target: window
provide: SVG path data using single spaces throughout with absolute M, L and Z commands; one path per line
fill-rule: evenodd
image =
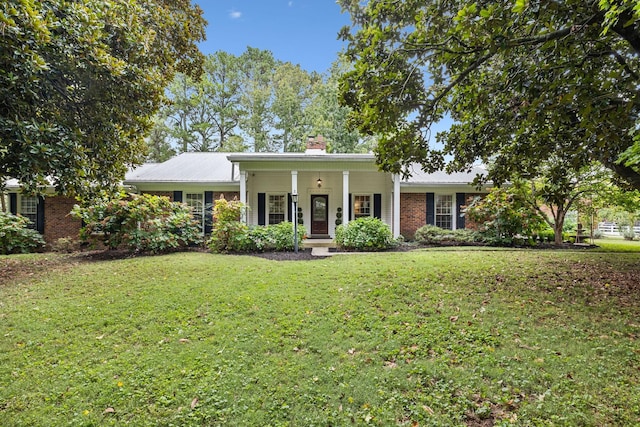
M 371 195 L 354 195 L 354 218 L 357 219 L 363 217 L 367 217 L 371 216 Z
M 269 195 L 268 200 L 268 225 L 277 224 L 285 221 L 286 205 L 286 200 L 285 195 L 280 194 L 278 195 Z
M 441 228 L 446 229 L 452 229 L 452 210 L 453 200 L 452 195 L 436 195 L 435 212 L 435 225 Z
M 31 221 L 28 227 L 34 229 L 36 228 L 38 198 L 34 196 L 26 197 L 28 196 L 22 196 L 21 199 L 20 209 L 19 214 L 27 218 Z
M 202 193 L 187 193 L 185 197 L 185 202 L 190 209 L 194 218 L 198 223 L 201 229 L 203 229 L 204 197 Z

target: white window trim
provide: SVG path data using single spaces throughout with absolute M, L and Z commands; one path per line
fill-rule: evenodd
M 457 228 L 457 224 L 455 220 L 455 211 L 456 213 L 455 205 L 456 199 L 455 194 L 444 193 L 440 194 L 436 193 L 434 199 L 434 223 L 437 227 L 438 223 L 438 209 L 437 211 L 438 203 L 438 198 L 443 197 L 451 197 L 451 202 L 449 206 L 450 212 L 449 216 L 451 225 L 451 230 L 455 230 Z
M 17 207 L 17 213 L 24 217 L 29 219 L 31 222 L 28 227 L 31 228 L 36 229 L 37 225 L 38 217 L 38 208 L 39 200 L 38 196 L 25 196 L 21 194 L 17 201 L 18 206 Z M 23 203 L 25 199 L 34 199 L 35 201 L 34 208 L 34 212 L 25 212 L 23 209 Z
M 353 215 L 352 215 L 354 220 L 358 218 L 369 217 L 373 217 L 374 215 L 374 197 L 373 193 L 353 193 L 352 196 L 353 200 L 352 201 L 352 211 Z M 368 197 L 369 207 L 369 214 L 367 215 L 362 215 L 358 217 L 356 215 L 356 197 L 358 197 L 359 195 L 360 197 L 364 196 Z
M 184 196 L 183 199 L 185 204 L 192 210 L 192 215 L 200 215 L 200 226 L 202 231 L 204 232 L 205 220 L 205 198 L 204 193 L 188 192 L 184 192 Z M 199 211 L 195 211 L 193 206 L 189 204 L 189 197 L 194 195 L 201 196 L 201 203 Z
M 283 197 L 283 202 L 284 212 L 273 212 L 273 214 L 283 214 L 283 218 L 282 222 L 287 222 L 288 218 L 288 213 L 290 208 L 288 205 L 288 200 L 287 193 L 276 192 L 272 193 L 266 193 L 266 206 L 265 208 L 266 212 L 265 225 L 272 225 L 270 219 L 270 215 L 272 214 L 271 209 L 270 197 L 274 196 L 278 196 Z

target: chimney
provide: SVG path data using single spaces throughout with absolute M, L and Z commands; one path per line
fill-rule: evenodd
M 326 141 L 322 135 L 318 135 L 317 137 L 309 136 L 307 141 L 307 145 L 305 153 L 316 154 L 326 154 Z

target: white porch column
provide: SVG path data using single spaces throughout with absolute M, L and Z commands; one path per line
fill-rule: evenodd
M 298 171 L 296 170 L 292 170 L 291 173 L 291 194 L 298 194 Z
M 246 171 L 242 170 L 240 172 L 240 202 L 244 204 L 243 205 L 247 206 L 247 198 L 246 194 L 247 190 L 246 182 L 247 180 L 247 176 Z M 246 211 L 243 210 L 242 214 L 241 215 L 241 222 L 247 223 L 247 216 Z
M 393 177 L 393 211 L 392 215 L 393 221 L 393 234 L 394 238 L 399 237 L 400 233 L 400 175 L 396 174 Z
M 291 173 L 291 194 L 299 194 L 298 191 L 298 171 L 296 170 L 292 170 Z M 293 221 L 297 221 L 297 213 L 294 209 L 294 205 L 293 200 L 290 207 L 292 213 L 291 217 Z
M 343 215 L 343 220 L 342 224 L 347 225 L 349 221 L 349 208 L 350 210 L 349 203 L 349 171 L 343 171 L 343 201 L 342 205 Z

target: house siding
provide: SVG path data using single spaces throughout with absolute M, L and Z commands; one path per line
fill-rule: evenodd
M 413 239 L 414 235 L 418 228 L 419 228 L 426 224 L 426 193 L 401 193 L 400 198 L 400 233 L 404 238 L 409 240 Z
M 350 215 L 351 207 L 343 208 L 343 176 L 342 171 L 298 171 L 297 180 L 299 198 L 298 207 L 303 211 L 303 227 L 310 234 L 311 212 L 311 195 L 329 195 L 328 231 L 331 236 L 335 235 L 336 223 L 338 208 L 341 208 L 344 216 Z M 392 223 L 392 182 L 388 175 L 375 172 L 350 171 L 349 180 L 349 194 L 370 195 L 372 204 L 371 216 L 378 215 L 387 225 Z M 284 194 L 288 196 L 291 192 L 292 178 L 290 172 L 256 171 L 247 171 L 249 178 L 247 184 L 248 192 L 247 203 L 250 208 L 247 214 L 248 224 L 259 224 L 263 222 L 261 215 L 266 215 L 262 208 L 260 197 L 266 197 L 270 194 Z M 288 202 L 286 219 L 290 214 L 291 206 Z M 318 178 L 322 180 L 321 187 L 316 186 Z
M 45 197 L 44 210 L 44 231 L 43 235 L 45 240 L 48 244 L 54 244 L 59 238 L 71 238 L 75 239 L 79 238 L 79 232 L 82 225 L 81 220 L 71 217 L 70 213 L 77 201 L 72 198 L 60 196 Z

